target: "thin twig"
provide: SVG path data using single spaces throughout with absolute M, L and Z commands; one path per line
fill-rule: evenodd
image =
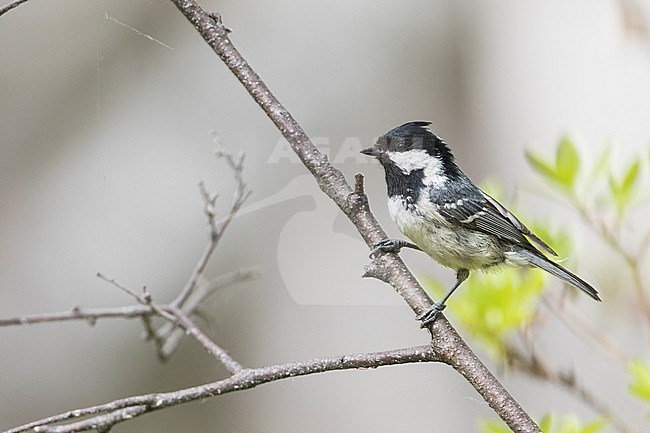
M 253 269 L 245 269 L 231 272 L 220 276 L 206 284 L 201 284 L 191 295 L 180 310 L 186 316 L 192 316 L 203 302 L 219 290 L 237 283 L 246 281 L 257 278 L 259 275 L 257 271 Z M 165 341 L 160 353 L 161 358 L 166 360 L 175 352 L 183 338 L 185 333 L 170 322 L 166 322 L 157 331 L 157 336 Z
M 145 340 L 149 341 L 153 341 L 156 348 L 156 352 L 161 360 L 164 360 L 161 355 L 164 342 L 163 340 L 159 338 L 154 327 L 151 317 L 147 316 L 143 316 L 141 319 L 145 332 L 144 336 Z M 152 307 L 154 311 L 158 312 L 155 307 L 152 296 L 145 286 L 143 288 L 143 292 L 142 299 L 145 303 L 145 305 Z
M 147 303 L 142 301 L 140 296 L 136 292 L 129 288 L 117 282 L 114 278 L 110 278 L 106 276 L 101 272 L 97 272 L 96 277 L 112 285 L 145 305 Z
M 149 305 L 132 305 L 123 307 L 103 308 L 88 308 L 74 307 L 67 311 L 26 315 L 0 319 L 0 327 L 27 325 L 66 321 L 87 321 L 90 325 L 94 325 L 98 319 L 136 319 L 149 316 L 153 316 L 157 314 Z M 250 280 L 258 276 L 257 271 L 249 269 L 230 272 L 221 276 L 199 289 L 192 297 L 183 310 L 183 314 L 190 315 L 194 313 L 202 301 L 206 299 L 218 290 L 236 283 Z M 163 310 L 169 308 L 162 305 Z M 164 335 L 158 330 L 159 335 Z
M 542 301 L 553 315 L 558 319 L 572 332 L 586 341 L 596 350 L 606 357 L 614 361 L 622 367 L 626 368 L 631 358 L 621 346 L 618 342 L 602 331 L 602 328 L 598 328 L 578 313 L 570 303 L 563 303 L 551 300 L 546 296 L 542 296 Z
M 89 324 L 94 325 L 97 319 L 110 318 L 132 319 L 155 315 L 155 311 L 151 307 L 143 305 L 133 305 L 124 307 L 108 308 L 84 309 L 80 307 L 75 307 L 68 311 L 19 316 L 5 319 L 0 319 L 0 327 L 18 325 L 27 325 L 54 322 L 77 320 L 83 320 L 88 322 Z
M 223 349 L 212 341 L 182 312 L 165 305 L 158 305 L 151 301 L 147 303 L 135 292 L 123 286 L 126 292 L 130 293 L 140 301 L 145 302 L 145 305 L 137 305 L 125 307 L 97 309 L 82 309 L 77 307 L 65 312 L 49 313 L 15 317 L 6 319 L 0 319 L 0 326 L 22 325 L 75 320 L 84 320 L 93 325 L 97 319 L 106 318 L 139 318 L 143 320 L 147 339 L 154 340 L 161 358 L 165 352 L 162 346 L 162 339 L 156 336 L 156 332 L 149 321 L 152 316 L 162 316 L 171 322 L 173 327 L 180 327 L 186 334 L 191 336 L 201 344 L 209 353 L 217 358 L 226 368 L 231 373 L 236 373 L 244 367 L 236 361 Z M 109 279 L 100 274 L 102 279 L 106 280 L 116 287 L 121 286 L 113 279 Z
M 506 356 L 510 365 L 517 370 L 523 373 L 544 381 L 561 386 L 576 396 L 595 411 L 605 418 L 609 420 L 620 433 L 632 433 L 636 431 L 621 417 L 620 417 L 610 408 L 606 402 L 598 398 L 597 395 L 580 383 L 577 378 L 574 370 L 559 370 L 552 368 L 548 362 L 536 355 L 530 347 L 527 353 L 509 344 L 506 348 Z
M 139 302 L 149 307 L 159 315 L 184 330 L 186 334 L 191 336 L 197 341 L 212 355 L 232 374 L 239 372 L 245 368 L 230 356 L 228 352 L 215 343 L 208 337 L 179 309 L 172 306 L 161 306 L 155 303 L 151 295 L 145 287 L 143 290 L 143 295 L 140 295 L 133 290 L 120 284 L 113 278 L 108 278 L 99 272 L 97 276 L 123 291 L 131 295 Z M 148 335 L 153 335 L 157 348 L 160 357 L 163 358 L 162 351 L 162 342 L 158 337 L 154 337 L 157 333 L 147 326 L 149 322 L 145 321 L 145 329 Z
M 150 394 L 130 397 L 113 401 L 105 404 L 75 410 L 29 423 L 9 430 L 4 433 L 20 433 L 33 429 L 42 432 L 68 433 L 91 430 L 95 424 L 106 428 L 127 420 L 125 417 L 114 415 L 126 408 L 138 408 L 128 414 L 132 419 L 145 413 L 196 400 L 241 390 L 253 388 L 259 385 L 287 378 L 338 370 L 377 368 L 383 366 L 412 363 L 440 361 L 431 346 L 425 345 L 410 348 L 360 354 L 337 356 L 269 366 L 252 369 L 245 369 L 230 377 L 216 382 L 172 392 Z M 53 427 L 44 427 L 51 424 L 82 417 L 91 415 L 92 418 L 76 423 Z
M 218 139 L 217 134 L 213 135 L 216 147 L 215 154 L 219 157 L 223 158 L 227 164 L 231 169 L 236 182 L 236 190 L 232 203 L 223 220 L 215 223 L 215 214 L 214 205 L 216 200 L 216 196 L 211 196 L 200 183 L 200 188 L 205 204 L 205 212 L 208 217 L 208 222 L 211 228 L 211 238 L 185 286 L 177 297 L 170 305 L 176 308 L 181 308 L 187 300 L 196 286 L 199 279 L 203 273 L 207 264 L 224 232 L 250 194 L 242 175 L 243 167 L 243 155 L 242 153 L 236 161 L 233 156 Z
M 223 158 L 231 170 L 236 182 L 236 189 L 231 206 L 227 212 L 225 218 L 217 222 L 215 205 L 218 195 L 209 193 L 203 182 L 199 183 L 200 192 L 204 202 L 204 209 L 210 229 L 210 240 L 194 269 L 188 281 L 177 297 L 170 303 L 170 308 L 181 312 L 189 316 L 194 313 L 200 302 L 211 294 L 212 290 L 202 293 L 198 296 L 193 296 L 197 288 L 207 265 L 226 229 L 249 196 L 251 192 L 248 188 L 243 177 L 243 170 L 244 154 L 240 153 L 237 158 L 222 144 L 217 134 L 213 132 L 213 140 L 215 144 L 215 155 L 219 158 Z M 163 360 L 167 359 L 176 349 L 182 339 L 181 334 L 176 332 L 176 327 L 170 322 L 162 327 L 156 334 L 157 339 L 166 339 L 165 343 L 158 350 L 159 357 Z M 185 305 L 194 298 L 190 306 Z
M 128 294 L 134 298 L 140 303 L 147 306 L 151 307 L 158 315 L 170 321 L 176 321 L 177 319 L 175 315 L 158 305 L 153 302 L 150 296 L 146 291 L 144 295 L 139 295 L 138 293 L 131 289 L 119 283 L 113 278 L 109 278 L 104 275 L 100 272 L 98 272 L 97 277 L 107 282 L 123 291 Z
M 116 410 L 104 415 L 91 418 L 77 422 L 65 425 L 55 426 L 43 425 L 45 426 L 38 426 L 33 429 L 36 433 L 54 433 L 77 432 L 95 430 L 99 433 L 109 432 L 113 426 L 121 422 L 131 419 L 148 411 L 147 405 L 136 405 Z
M 245 368 L 242 364 L 235 360 L 227 351 L 216 344 L 201 331 L 187 316 L 183 315 L 180 311 L 176 311 L 176 315 L 178 319 L 178 323 L 185 331 L 189 335 L 199 342 L 208 352 L 218 359 L 231 374 L 237 374 Z
M 216 201 L 218 198 L 218 194 L 213 194 L 209 193 L 203 181 L 199 182 L 199 189 L 202 197 L 204 201 L 204 212 L 208 220 L 208 224 L 210 228 L 211 238 L 213 239 L 217 231 L 217 227 L 215 219 L 216 215 L 216 208 L 215 210 Z
M 0 16 L 4 15 L 4 14 L 13 9 L 28 1 L 29 0 L 15 0 L 13 1 L 7 5 L 1 8 L 0 9 Z
M 645 285 L 644 280 L 641 274 L 640 262 L 637 256 L 632 252 L 628 251 L 621 241 L 620 236 L 617 236 L 614 230 L 601 218 L 599 212 L 590 212 L 588 208 L 575 198 L 572 203 L 580 216 L 610 247 L 616 253 L 622 258 L 630 270 L 636 291 L 638 305 L 641 311 L 646 324 L 650 323 L 650 302 Z

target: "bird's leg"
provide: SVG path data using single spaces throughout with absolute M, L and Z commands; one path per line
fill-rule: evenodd
M 435 321 L 438 314 L 444 310 L 446 306 L 446 302 L 449 298 L 460 285 L 468 278 L 469 274 L 469 269 L 459 269 L 457 272 L 457 280 L 455 284 L 447 293 L 442 299 L 435 303 L 431 309 L 421 315 L 417 316 L 417 320 L 421 320 L 421 328 L 426 327 Z
M 410 242 L 402 240 L 396 239 L 386 239 L 374 245 L 371 251 L 370 258 L 374 258 L 379 253 L 391 253 L 389 252 L 399 253 L 402 248 L 410 248 L 422 251 L 418 246 Z

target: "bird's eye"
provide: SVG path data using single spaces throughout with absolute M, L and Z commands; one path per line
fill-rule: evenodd
M 407 150 L 408 150 L 409 146 L 408 147 L 408 142 L 406 139 L 402 138 L 396 140 L 396 150 L 399 152 L 403 152 Z

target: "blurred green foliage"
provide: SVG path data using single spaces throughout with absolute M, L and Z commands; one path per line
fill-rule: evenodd
M 631 381 L 629 385 L 629 389 L 632 394 L 644 401 L 650 402 L 650 362 L 635 360 L 630 362 L 628 369 L 631 377 Z
M 648 167 L 650 163 L 650 152 L 630 158 L 620 170 L 614 168 L 612 162 L 613 146 L 606 146 L 592 159 L 581 154 L 573 140 L 564 136 L 556 146 L 554 158 L 548 158 L 527 150 L 525 156 L 533 171 L 551 187 L 552 198 L 569 205 L 610 249 L 615 254 L 622 256 L 633 272 L 638 271 L 640 264 L 634 261 L 644 254 L 643 244 L 637 252 L 631 252 L 621 240 L 621 227 L 638 225 L 638 220 L 628 218 L 633 207 L 642 202 L 649 189 L 641 187 L 648 178 Z M 493 273 L 473 272 L 448 305 L 448 309 L 456 321 L 494 358 L 500 361 L 508 361 L 508 350 L 512 349 L 513 335 L 531 325 L 534 321 L 548 275 L 541 271 L 519 269 Z M 595 433 L 601 431 L 609 422 L 603 418 L 584 424 L 572 415 L 556 420 L 549 414 L 538 423 L 543 433 Z M 514 209 L 531 230 L 558 252 L 560 257 L 568 257 L 572 248 L 572 238 L 566 231 L 552 230 L 549 224 L 533 223 Z M 631 395 L 650 403 L 650 362 L 634 360 L 627 367 L 630 378 L 629 389 Z M 488 421 L 480 425 L 483 433 L 508 433 L 510 429 L 502 422 Z M 439 298 L 448 288 L 429 277 L 422 280 L 435 299 Z M 503 189 L 497 182 L 488 181 L 482 186 L 489 194 L 502 201 Z M 645 290 L 637 278 L 637 294 Z M 638 237 L 645 240 L 650 234 Z
M 538 424 L 543 433 L 596 433 L 601 431 L 608 424 L 607 420 L 601 419 L 596 420 L 583 425 L 576 416 L 567 416 L 557 421 L 553 415 L 549 414 L 541 419 Z M 491 421 L 486 421 L 481 424 L 481 432 L 486 433 L 511 433 L 511 431 L 503 422 Z
M 633 205 L 639 202 L 641 189 L 639 187 L 644 170 L 644 162 L 648 155 L 638 155 L 630 159 L 620 174 L 612 168 L 612 146 L 605 147 L 594 161 L 590 163 L 587 172 L 583 173 L 580 168 L 585 164 L 572 139 L 563 136 L 556 149 L 554 161 L 550 161 L 528 149 L 524 154 L 529 164 L 537 174 L 555 188 L 555 192 L 569 199 L 579 212 L 586 212 L 585 206 L 600 208 L 612 204 L 618 221 L 622 220 Z M 593 203 L 586 203 L 588 197 L 594 199 Z
M 472 273 L 461 289 L 454 296 L 453 301 L 448 303 L 448 308 L 466 330 L 488 350 L 493 357 L 500 358 L 505 354 L 505 348 L 507 340 L 511 333 L 529 324 L 534 316 L 538 299 L 544 285 L 546 276 L 544 272 L 536 269 L 517 271 L 491 273 L 482 275 L 477 272 Z M 424 281 L 427 290 L 431 289 L 434 298 L 439 297 L 448 290 L 437 281 L 427 277 Z
M 639 178 L 639 174 L 641 165 L 641 161 L 638 159 L 631 162 L 619 181 L 614 175 L 610 174 L 608 178 L 609 180 L 609 184 L 610 192 L 616 207 L 618 217 L 622 218 L 627 208 L 631 206 L 635 197 L 634 193 L 635 193 Z
M 551 162 L 527 150 L 525 156 L 530 165 L 543 177 L 563 189 L 566 193 L 573 194 L 576 181 L 581 166 L 580 156 L 572 140 L 567 137 L 563 137 L 560 142 L 556 150 L 555 161 Z

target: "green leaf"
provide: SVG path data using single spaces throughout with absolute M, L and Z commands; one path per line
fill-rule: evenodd
M 628 366 L 628 371 L 631 376 L 631 381 L 629 385 L 629 391 L 634 395 L 642 400 L 649 401 L 650 403 L 650 363 L 639 360 L 633 360 Z
M 540 157 L 534 154 L 531 151 L 527 150 L 525 152 L 525 156 L 528 162 L 534 170 L 535 170 L 541 175 L 548 180 L 553 181 L 557 181 L 557 177 L 555 172 L 555 168 L 551 164 L 544 160 Z
M 636 159 L 629 167 L 621 184 L 622 192 L 627 195 L 630 196 L 637 182 L 641 164 L 640 165 L 640 160 Z
M 580 168 L 580 156 L 573 142 L 567 137 L 563 137 L 560 141 L 556 149 L 555 159 L 554 163 L 549 162 L 527 150 L 525 156 L 528 162 L 534 170 L 547 180 L 559 185 L 565 192 L 574 193 L 574 187 Z
M 633 201 L 635 189 L 639 176 L 641 167 L 641 163 L 640 159 L 635 159 L 629 166 L 620 182 L 610 175 L 609 180 L 609 185 L 610 191 L 615 203 L 619 217 L 622 217 L 626 210 Z
M 555 171 L 557 180 L 567 188 L 572 189 L 574 185 L 576 177 L 579 171 L 580 165 L 580 157 L 574 144 L 568 137 L 563 137 L 558 146 L 556 152 L 556 166 Z

